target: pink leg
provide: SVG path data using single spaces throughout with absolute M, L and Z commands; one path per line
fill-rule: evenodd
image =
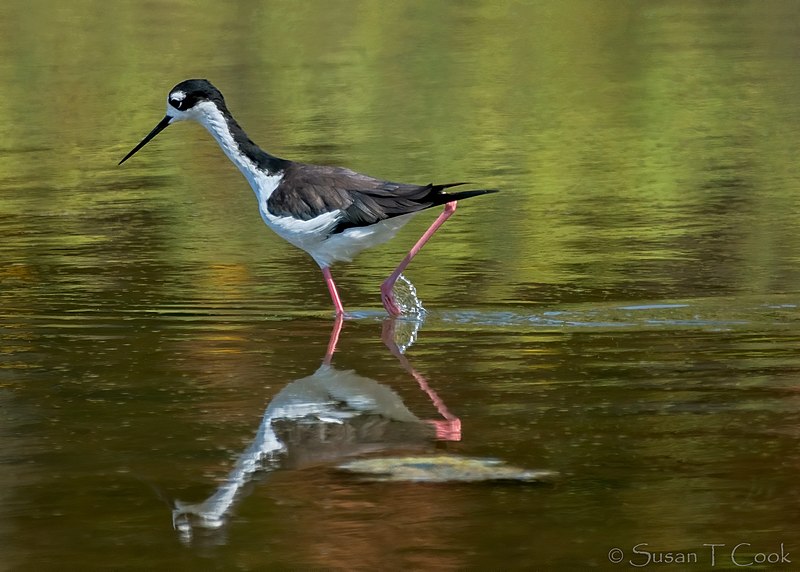
M 331 297 L 334 305 L 337 317 L 344 315 L 344 310 L 331 274 L 329 267 L 322 267 L 322 272 Z
M 343 325 L 343 314 L 337 314 L 331 334 L 325 357 L 323 361 L 324 365 L 330 365 L 337 345 L 339 336 Z
M 462 436 L 461 429 L 461 420 L 450 411 L 444 402 L 430 386 L 427 381 L 410 363 L 407 358 L 400 350 L 395 340 L 394 330 L 395 326 L 395 319 L 391 318 L 384 321 L 382 333 L 382 340 L 389 350 L 400 362 L 404 369 L 412 375 L 420 387 L 427 395 L 439 413 L 445 419 L 441 420 L 426 420 L 425 422 L 434 427 L 437 440 L 460 441 Z
M 457 205 L 457 201 L 453 201 L 445 204 L 443 211 L 412 248 L 391 275 L 385 280 L 381 286 L 381 295 L 383 304 L 388 313 L 393 316 L 397 316 L 402 313 L 396 303 L 393 293 L 393 288 L 396 281 L 411 261 L 443 223 L 455 212 Z

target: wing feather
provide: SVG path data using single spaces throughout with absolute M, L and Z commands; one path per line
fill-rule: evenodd
M 268 200 L 269 211 L 276 216 L 292 216 L 306 221 L 331 211 L 341 211 L 341 222 L 351 227 L 373 224 L 384 219 L 425 209 L 436 204 L 436 197 L 444 186 L 403 184 L 373 178 L 344 168 L 319 166 L 294 163 L 287 168 L 281 183 Z

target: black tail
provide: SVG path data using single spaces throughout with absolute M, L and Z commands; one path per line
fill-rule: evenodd
M 471 184 L 466 182 L 458 182 L 460 183 L 455 183 L 436 185 L 431 185 L 435 193 L 432 198 L 434 199 L 434 206 L 444 204 L 452 201 L 456 201 L 476 196 L 499 192 L 497 189 L 484 189 L 460 191 L 449 193 L 444 192 L 444 189 L 467 184 Z

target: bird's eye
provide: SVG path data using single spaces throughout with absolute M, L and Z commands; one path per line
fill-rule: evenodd
M 181 90 L 176 90 L 169 94 L 168 99 L 168 103 L 173 107 L 179 110 L 184 110 L 188 109 L 187 100 L 187 93 Z

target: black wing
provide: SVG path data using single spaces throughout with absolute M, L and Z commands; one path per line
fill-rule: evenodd
M 442 190 L 465 183 L 417 185 L 398 183 L 377 179 L 343 168 L 292 163 L 286 170 L 280 185 L 269 198 L 267 205 L 269 212 L 277 216 L 290 216 L 304 220 L 308 220 L 332 211 L 341 211 L 341 219 L 331 233 L 340 232 L 348 228 L 370 225 L 385 219 L 415 212 L 453 200 L 492 191 L 470 191 L 448 195 Z

